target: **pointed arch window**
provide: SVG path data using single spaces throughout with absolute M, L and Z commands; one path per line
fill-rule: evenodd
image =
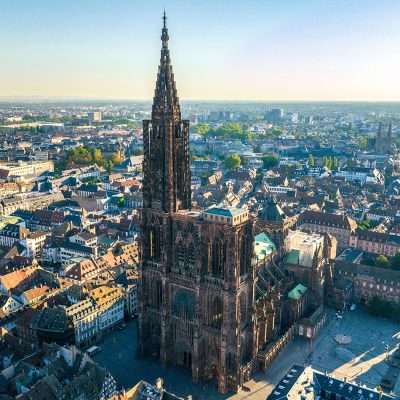
M 187 255 L 188 256 L 187 259 L 189 267 L 190 268 L 194 267 L 196 262 L 196 257 L 194 245 L 195 244 L 191 243 L 188 248 Z
M 240 275 L 242 276 L 247 274 L 248 272 L 248 266 L 247 247 L 247 241 L 245 236 L 241 236 L 243 237 L 240 240 L 240 247 L 239 245 L 240 253 Z
M 223 306 L 221 298 L 218 296 L 212 300 L 210 307 L 209 314 L 209 322 L 211 326 L 218 329 L 221 328 L 223 319 Z
M 224 248 L 222 240 L 217 240 L 213 243 L 212 250 L 212 261 L 211 259 L 212 271 L 211 269 L 212 275 L 213 275 L 217 277 L 223 277 L 224 271 Z
M 176 246 L 175 250 L 176 262 L 179 267 L 183 267 L 185 262 L 185 248 L 182 242 L 179 242 Z
M 160 247 L 160 234 L 159 229 L 153 228 L 152 228 L 149 233 L 149 240 L 150 254 L 150 258 L 154 261 L 159 261 L 160 259 L 161 254 Z

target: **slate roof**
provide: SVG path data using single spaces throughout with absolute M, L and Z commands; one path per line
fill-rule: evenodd
M 368 230 L 362 230 L 358 229 L 356 232 L 358 237 L 358 239 L 363 240 L 381 243 L 393 244 L 394 245 L 400 246 L 400 236 L 396 235 L 392 235 L 385 233 Z
M 338 379 L 315 370 L 309 367 L 306 368 L 298 365 L 293 365 L 292 367 L 275 387 L 273 391 L 266 400 L 286 400 L 301 399 L 301 394 L 312 393 L 315 395 L 311 398 L 320 398 L 320 394 L 322 390 L 333 394 L 333 398 L 337 396 L 343 399 L 352 400 L 392 400 L 395 398 L 385 394 L 381 394 L 377 391 Z
M 341 396 L 349 400 L 358 400 L 362 399 L 369 400 L 387 400 L 394 398 L 383 394 L 381 398 L 379 393 L 368 388 L 362 387 L 349 383 L 343 381 L 329 376 L 316 371 L 314 371 L 314 384 L 318 385 L 321 388 L 329 391 Z
M 286 216 L 284 212 L 278 204 L 274 198 L 269 198 L 265 205 L 262 209 L 259 214 L 259 218 L 262 220 L 270 222 L 280 222 L 284 220 Z
M 266 400 L 284 400 L 289 399 L 288 395 L 292 388 L 296 382 L 304 372 L 304 367 L 294 365 L 287 373 L 283 379 L 275 386 L 274 390 L 271 394 Z
M 349 217 L 347 216 L 337 214 L 325 213 L 314 211 L 307 210 L 299 216 L 299 225 L 306 223 L 334 227 L 352 231 L 356 229 L 357 223 Z

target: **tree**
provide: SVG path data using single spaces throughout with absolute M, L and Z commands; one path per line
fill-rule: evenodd
M 97 164 L 98 165 L 102 165 L 104 161 L 102 153 L 100 149 L 94 148 L 92 150 L 91 148 L 93 162 Z
M 219 136 L 228 136 L 232 137 L 239 136 L 242 134 L 243 130 L 240 124 L 238 123 L 226 123 L 217 129 L 217 133 L 219 133 Z
M 359 148 L 361 149 L 359 150 L 367 150 L 368 146 L 368 137 L 364 136 L 361 136 L 357 138 Z
M 371 227 L 371 221 L 367 219 L 364 219 L 364 220 L 358 223 L 358 229 L 363 230 L 370 229 Z
M 391 258 L 390 263 L 390 267 L 393 269 L 400 270 L 400 253 L 397 254 Z
M 333 170 L 334 166 L 334 161 L 333 157 L 329 157 L 327 156 L 323 158 L 323 164 L 327 169 L 332 170 Z
M 333 160 L 333 168 L 336 172 L 338 170 L 339 166 L 339 159 L 336 157 L 334 157 Z
M 398 321 L 400 320 L 400 307 L 398 304 L 385 300 L 379 298 L 375 296 L 367 303 L 367 311 L 373 315 Z
M 279 161 L 277 157 L 273 155 L 264 155 L 262 158 L 263 164 L 263 168 L 266 169 L 270 169 L 278 165 L 279 163 Z
M 105 168 L 108 173 L 110 174 L 112 171 L 113 166 L 113 162 L 110 160 L 106 160 L 105 164 Z
M 375 261 L 375 265 L 378 267 L 384 268 L 388 268 L 390 265 L 389 261 L 387 257 L 383 255 L 379 255 L 376 259 Z
M 220 126 L 216 129 L 209 129 L 206 133 L 207 136 L 213 137 L 230 138 L 235 139 L 244 140 L 250 137 L 249 133 L 239 123 L 235 123 L 231 122 L 232 123 L 226 123 Z
M 117 205 L 120 209 L 121 208 L 125 206 L 125 198 L 123 197 L 119 197 L 117 201 Z
M 273 127 L 269 132 L 272 136 L 277 137 L 283 134 L 283 130 L 281 128 L 277 127 Z
M 121 153 L 121 151 L 118 151 L 116 152 L 112 155 L 111 160 L 113 164 L 120 164 L 123 160 L 124 159 Z
M 72 163 L 78 165 L 88 165 L 92 163 L 93 162 L 93 158 L 90 149 L 85 146 L 79 146 L 81 147 L 76 147 L 72 149 L 68 152 L 67 158 L 68 164 Z
M 241 159 L 239 155 L 237 154 L 232 154 L 227 157 L 224 162 L 225 168 L 229 169 L 227 170 L 231 170 L 238 169 L 241 165 Z
M 208 124 L 204 124 L 204 123 L 202 124 L 198 124 L 193 127 L 193 128 L 194 133 L 204 136 L 205 135 L 210 131 L 210 128 Z

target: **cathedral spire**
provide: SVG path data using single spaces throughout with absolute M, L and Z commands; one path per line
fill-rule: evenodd
M 162 43 L 160 63 L 158 71 L 155 93 L 153 101 L 152 116 L 153 119 L 162 119 L 167 114 L 175 116 L 176 120 L 180 118 L 180 112 L 179 99 L 177 95 L 177 91 L 173 73 L 168 45 L 169 37 L 167 26 L 167 17 L 165 11 L 164 11 L 162 19 L 163 19 L 163 24 L 161 38 Z
M 143 120 L 144 166 L 143 199 L 145 208 L 161 209 L 165 212 L 174 212 L 184 209 L 191 209 L 191 185 L 189 151 L 189 121 L 181 119 L 181 113 L 168 45 L 169 38 L 167 26 L 167 18 L 164 10 L 161 38 L 162 45 L 152 109 L 151 120 Z
M 163 18 L 163 22 L 162 35 L 161 37 L 163 48 L 167 48 L 168 46 L 168 41 L 169 39 L 167 25 L 167 19 L 165 10 L 164 9 Z

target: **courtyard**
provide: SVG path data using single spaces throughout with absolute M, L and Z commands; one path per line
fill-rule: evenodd
M 94 356 L 95 360 L 109 369 L 123 387 L 128 388 L 132 386 L 142 379 L 152 383 L 159 377 L 163 378 L 167 389 L 176 394 L 182 396 L 192 395 L 194 400 L 216 400 L 220 399 L 239 400 L 243 399 L 260 400 L 265 400 L 274 387 L 293 364 L 310 365 L 319 370 L 333 375 L 342 378 L 372 387 L 379 385 L 382 377 L 388 368 L 385 358 L 400 342 L 400 325 L 390 321 L 373 317 L 360 309 L 345 313 L 342 319 L 336 319 L 335 314 L 331 312 L 331 318 L 313 344 L 301 338 L 297 338 L 287 345 L 267 371 L 257 373 L 246 385 L 251 391 L 225 395 L 218 394 L 214 384 L 192 384 L 190 374 L 186 370 L 175 368 L 162 368 L 160 364 L 154 360 L 138 358 L 136 353 L 137 337 L 137 321 L 130 321 L 123 331 L 116 330 L 101 342 L 102 352 Z M 344 345 L 339 345 L 335 340 L 336 335 L 344 335 L 351 338 L 351 343 Z M 400 378 L 394 390 L 396 395 L 400 397 Z

